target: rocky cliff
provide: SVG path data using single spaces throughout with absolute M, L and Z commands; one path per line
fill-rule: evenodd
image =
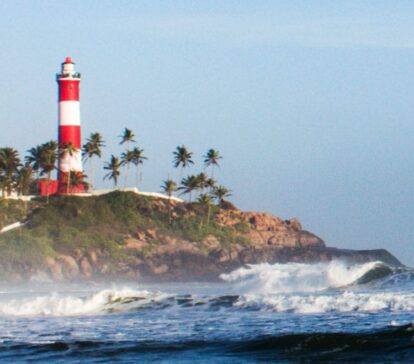
M 391 265 L 402 265 L 397 259 L 384 250 L 360 251 L 343 250 L 327 247 L 321 238 L 303 229 L 299 221 L 295 218 L 284 220 L 266 213 L 240 211 L 229 204 L 218 207 L 183 204 L 167 200 L 146 198 L 132 194 L 116 192 L 105 196 L 87 198 L 57 197 L 52 200 L 50 205 L 38 205 L 28 214 L 26 226 L 17 231 L 0 235 L 0 272 L 4 279 L 25 280 L 35 277 L 39 279 L 53 279 L 59 281 L 75 280 L 128 279 L 143 281 L 167 281 L 184 280 L 207 281 L 218 280 L 221 273 L 229 272 L 243 265 L 256 263 L 315 262 L 343 259 L 358 262 L 381 260 Z

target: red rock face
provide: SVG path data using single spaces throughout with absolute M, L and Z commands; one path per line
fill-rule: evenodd
M 246 233 L 246 237 L 252 242 L 254 246 L 262 246 L 269 245 L 281 247 L 324 247 L 325 243 L 322 239 L 311 233 L 302 229 L 300 222 L 295 218 L 284 220 L 267 213 L 251 212 L 244 212 L 237 210 L 230 211 L 221 211 L 218 218 L 221 224 L 227 226 L 237 226 L 242 220 L 250 229 Z

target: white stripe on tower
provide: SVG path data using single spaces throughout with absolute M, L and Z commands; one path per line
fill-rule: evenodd
M 60 169 L 60 171 L 65 173 L 69 173 L 69 171 L 82 172 L 81 151 L 77 151 L 72 154 L 72 156 L 66 155 L 61 157 L 59 161 Z M 65 190 L 66 188 L 66 177 L 65 179 Z
M 59 102 L 59 117 L 60 125 L 79 125 L 80 127 L 80 105 L 79 101 L 63 101 Z

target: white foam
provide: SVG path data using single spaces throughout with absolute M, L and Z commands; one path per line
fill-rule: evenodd
M 242 268 L 221 276 L 225 281 L 230 282 L 241 295 L 235 305 L 236 307 L 269 310 L 280 312 L 292 312 L 305 314 L 331 312 L 350 312 L 354 311 L 371 312 L 386 311 L 390 312 L 401 311 L 414 311 L 414 291 L 385 292 L 372 289 L 368 291 L 357 290 L 351 291 L 349 286 L 370 271 L 383 263 L 379 262 L 373 262 L 360 264 L 348 265 L 340 261 L 333 261 L 328 263 L 308 264 L 291 263 L 285 264 L 267 264 L 251 265 L 246 268 Z M 326 290 L 330 288 L 348 287 L 347 291 L 337 290 Z
M 327 294 L 295 295 L 278 294 L 265 296 L 261 295 L 244 295 L 236 302 L 235 306 L 242 308 L 251 308 L 251 307 L 278 312 L 291 312 L 307 314 L 314 313 L 335 312 L 372 312 L 385 311 L 389 312 L 406 311 L 414 311 L 414 293 L 372 293 L 350 292 L 341 292 L 343 293 Z
M 65 316 L 95 314 L 103 313 L 108 310 L 127 310 L 132 304 L 136 307 L 144 305 L 150 302 L 159 301 L 165 299 L 169 295 L 162 293 L 145 291 L 136 291 L 126 288 L 121 290 L 111 289 L 103 290 L 85 297 L 80 297 L 73 295 L 64 295 L 56 293 L 27 298 L 16 299 L 0 302 L 0 315 L 25 316 L 39 315 L 56 316 Z
M 222 279 L 235 285 L 240 293 L 251 293 L 262 294 L 290 292 L 316 292 L 331 288 L 343 287 L 352 283 L 383 262 L 372 262 L 356 265 L 349 266 L 340 261 L 332 261 L 328 263 L 306 264 L 297 263 L 281 264 L 270 264 L 266 263 L 254 265 L 250 265 L 246 268 L 240 268 L 228 274 L 221 274 Z

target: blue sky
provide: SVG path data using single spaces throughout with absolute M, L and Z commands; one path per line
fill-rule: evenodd
M 195 173 L 202 170 L 201 157 L 210 146 L 219 149 L 224 157 L 218 179 L 233 190 L 232 200 L 242 209 L 267 211 L 284 218 L 298 217 L 305 228 L 321 236 L 329 245 L 361 249 L 385 247 L 408 264 L 414 265 L 413 223 L 414 209 L 413 177 L 414 101 L 414 3 L 410 1 L 243 1 L 4 1 L 0 3 L 0 36 L 3 89 L 0 95 L 1 119 L 0 145 L 13 145 L 22 152 L 33 146 L 56 136 L 57 108 L 55 74 L 66 56 L 72 56 L 83 76 L 81 87 L 81 110 L 84 136 L 95 131 L 102 132 L 107 142 L 104 160 L 112 153 L 121 153 L 117 137 L 126 125 L 133 129 L 149 160 L 143 167 L 142 190 L 158 190 L 162 180 L 170 176 L 178 179 L 178 173 L 172 169 L 171 153 L 178 144 L 185 144 L 193 151 L 197 164 L 188 172 Z

